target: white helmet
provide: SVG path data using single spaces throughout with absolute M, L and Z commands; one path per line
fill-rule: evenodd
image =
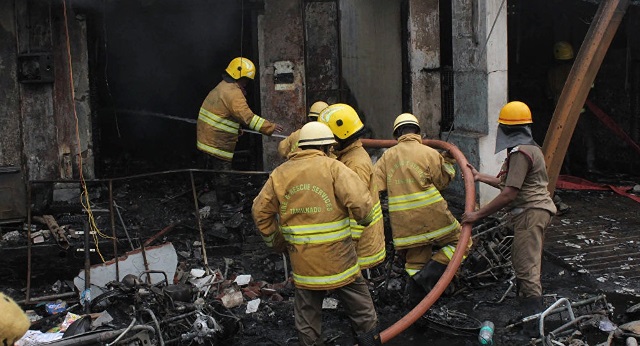
M 330 128 L 326 125 L 322 123 L 318 122 L 311 122 L 306 124 L 301 128 L 298 143 L 298 147 L 317 145 L 330 145 L 336 143 L 334 136 Z

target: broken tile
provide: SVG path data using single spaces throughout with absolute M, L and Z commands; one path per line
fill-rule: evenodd
M 336 309 L 338 305 L 338 300 L 334 298 L 329 297 L 325 297 L 322 304 L 322 309 Z
M 247 304 L 246 312 L 247 314 L 257 312 L 261 301 L 260 299 L 254 299 L 250 301 Z

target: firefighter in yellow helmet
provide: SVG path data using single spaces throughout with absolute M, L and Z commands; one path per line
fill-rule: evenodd
M 565 156 L 563 168 L 566 173 L 570 173 L 576 164 L 576 157 L 585 156 L 584 162 L 587 173 L 597 173 L 596 162 L 596 146 L 594 129 L 597 125 L 593 123 L 594 118 L 590 116 L 582 116 L 588 111 L 584 106 L 581 110 L 581 115 L 576 125 L 576 129 L 572 138 L 570 146 Z M 552 103 L 553 108 L 555 109 L 574 62 L 574 51 L 572 45 L 566 41 L 560 41 L 555 43 L 553 48 L 554 62 L 547 74 L 547 88 L 548 96 Z
M 29 329 L 30 323 L 27 317 L 21 308 L 9 297 L 0 292 L 0 345 L 12 345 L 22 337 L 26 332 Z
M 461 226 L 449 210 L 447 203 L 439 192 L 447 187 L 455 176 L 454 159 L 442 155 L 434 149 L 422 144 L 419 121 L 411 114 L 405 113 L 398 116 L 394 121 L 393 134 L 398 141 L 397 145 L 387 150 L 374 165 L 375 184 L 380 191 L 387 191 L 390 218 L 394 247 L 406 256 L 405 271 L 414 279 L 408 281 L 412 298 L 417 298 L 422 290 L 429 292 L 444 272 L 453 255 L 460 236 Z
M 529 107 L 524 102 L 514 101 L 506 104 L 500 111 L 495 153 L 507 149 L 507 156 L 498 175 L 494 177 L 477 171 L 474 167 L 470 165 L 475 180 L 500 189 L 500 194 L 477 211 L 463 214 L 462 223 L 473 223 L 506 207 L 509 212 L 508 226 L 514 231 L 512 250 L 512 261 L 517 281 L 517 292 L 523 316 L 528 316 L 541 311 L 543 307 L 542 289 L 540 279 L 544 233 L 556 212 L 556 208 L 547 189 L 548 179 L 543 152 L 533 139 L 531 131 L 532 117 Z M 531 336 L 535 335 L 536 330 L 530 330 Z
M 271 135 L 275 132 L 282 132 L 282 126 L 271 122 L 257 115 L 248 107 L 245 88 L 248 83 L 255 78 L 256 68 L 252 61 L 243 57 L 237 57 L 231 61 L 222 76 L 222 81 L 209 93 L 201 106 L 197 123 L 197 148 L 210 156 L 213 170 L 232 170 L 231 162 L 242 125 L 266 135 Z M 223 175 L 217 185 L 221 188 L 228 186 L 228 178 Z
M 383 220 L 378 191 L 373 189 L 373 165 L 370 157 L 359 139 L 364 132 L 365 128 L 357 113 L 351 106 L 339 103 L 329 106 L 321 112 L 318 121 L 328 125 L 331 129 L 337 141 L 334 152 L 336 159 L 343 163 L 357 174 L 362 181 L 368 186 L 373 199 L 375 215 L 373 220 L 369 226 L 365 227 L 358 225 L 354 218 L 350 219 L 352 237 L 355 243 L 359 263 L 362 270 L 374 267 L 384 261 L 386 255 Z
M 361 225 L 368 225 L 374 217 L 372 200 L 367 187 L 354 172 L 338 161 L 328 157 L 329 149 L 335 142 L 333 134 L 327 126 L 319 122 L 311 122 L 301 127 L 298 151 L 294 151 L 287 161 L 274 170 L 253 203 L 252 214 L 258 230 L 269 247 L 279 234 L 286 240 L 293 271 L 293 281 L 296 287 L 294 305 L 295 325 L 298 332 L 300 345 L 321 345 L 322 303 L 327 290 L 334 290 L 344 305 L 359 343 L 363 345 L 381 344 L 377 328 L 377 315 L 366 283 L 361 275 L 349 226 L 349 212 Z
M 300 130 L 295 130 L 297 131 L 292 132 L 289 136 L 281 141 L 278 146 L 278 152 L 281 157 L 286 159 L 288 155 L 298 149 L 298 143 L 297 145 Z M 317 121 L 319 115 L 321 111 L 328 107 L 327 103 L 323 101 L 317 101 L 311 105 L 307 118 L 307 122 Z

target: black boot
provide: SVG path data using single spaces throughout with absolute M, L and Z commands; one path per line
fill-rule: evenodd
M 427 293 L 430 292 L 445 271 L 447 266 L 431 259 L 421 270 L 412 277 L 414 281 L 420 285 Z
M 356 336 L 356 341 L 359 346 L 381 346 L 382 344 L 380 337 L 380 335 L 377 327 L 368 332 L 360 334 Z
M 539 296 L 532 296 L 534 297 L 521 298 L 520 304 L 523 317 L 525 317 L 540 313 L 543 311 L 544 307 L 543 297 Z M 540 336 L 539 327 L 539 319 L 537 319 L 523 324 L 522 333 L 524 335 L 533 338 Z

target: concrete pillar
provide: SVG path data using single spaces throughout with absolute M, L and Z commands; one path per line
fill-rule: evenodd
M 454 97 L 455 121 L 455 129 L 450 136 L 450 140 L 462 150 L 472 164 L 482 172 L 489 174 L 497 174 L 505 157 L 504 151 L 494 156 L 497 121 L 500 109 L 507 101 L 507 7 L 506 0 L 453 0 L 452 6 L 453 16 Z M 479 184 L 477 191 L 480 205 L 484 205 L 499 193 L 498 190 L 485 184 Z M 463 192 L 460 179 L 450 188 L 459 193 Z
M 441 109 L 440 56 L 440 32 L 439 9 L 439 0 L 409 0 L 408 31 L 408 50 L 409 64 L 411 112 L 418 118 L 422 126 L 422 133 L 429 138 L 438 138 L 440 131 Z
M 305 96 L 304 35 L 302 13 L 302 0 L 266 0 L 264 14 L 258 18 L 258 40 L 260 60 L 260 81 L 262 112 L 261 116 L 283 125 L 285 134 L 294 131 L 306 115 Z M 271 170 L 283 161 L 277 154 L 277 145 L 281 139 L 274 137 L 263 137 L 263 165 L 265 170 Z

